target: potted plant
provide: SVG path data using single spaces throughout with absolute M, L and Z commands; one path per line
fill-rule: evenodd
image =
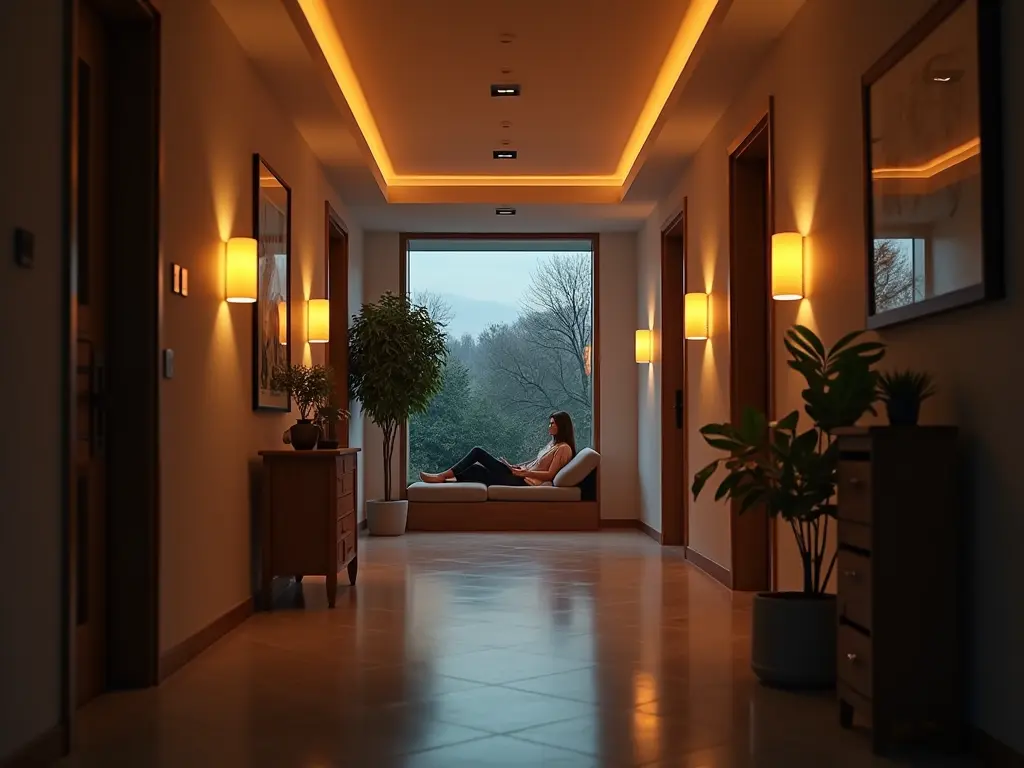
M 383 449 L 384 498 L 366 501 L 366 517 L 370 533 L 376 535 L 399 535 L 404 533 L 407 517 L 407 500 L 393 498 L 392 468 L 395 440 L 402 425 L 413 415 L 425 411 L 442 386 L 447 347 L 443 325 L 431 318 L 427 309 L 413 304 L 407 296 L 387 292 L 377 302 L 364 304 L 355 318 L 349 333 L 349 368 L 350 394 L 360 403 L 365 414 L 383 431 Z
M 330 450 L 338 448 L 339 443 L 336 432 L 336 425 L 342 420 L 347 420 L 351 414 L 337 405 L 333 394 L 317 409 L 316 422 L 320 429 L 321 437 L 317 445 L 318 449 Z
M 879 398 L 885 403 L 889 423 L 894 426 L 917 426 L 919 419 L 921 403 L 935 394 L 935 390 L 932 376 L 926 372 L 920 372 L 896 370 L 892 372 L 882 372 L 879 377 Z
M 695 501 L 708 481 L 722 465 L 726 471 L 714 498 L 736 500 L 740 513 L 762 506 L 771 519 L 786 521 L 794 534 L 803 566 L 803 591 L 757 593 L 753 606 L 752 667 L 759 679 L 766 684 L 796 688 L 830 687 L 835 681 L 836 628 L 836 597 L 826 592 L 835 563 L 835 554 L 827 556 L 828 527 L 837 510 L 834 499 L 838 472 L 838 449 L 832 433 L 838 428 L 852 426 L 867 412 L 874 412 L 879 375 L 872 369 L 886 351 L 880 342 L 858 341 L 861 331 L 848 334 L 828 349 L 810 329 L 798 325 L 786 332 L 785 345 L 791 356 L 788 365 L 805 377 L 804 408 L 813 425 L 801 431 L 798 410 L 770 425 L 765 415 L 748 408 L 739 424 L 709 424 L 700 430 L 707 444 L 730 454 L 712 462 L 694 475 L 692 490 Z
M 287 393 L 295 403 L 299 413 L 299 420 L 289 429 L 290 443 L 297 450 L 311 450 L 315 448 L 320 437 L 320 429 L 313 419 L 319 409 L 329 398 L 333 388 L 330 368 L 322 366 L 291 365 L 275 369 L 271 379 L 271 387 L 274 391 Z

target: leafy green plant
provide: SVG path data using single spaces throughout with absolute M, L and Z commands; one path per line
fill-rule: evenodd
M 933 396 L 936 392 L 933 377 L 928 372 L 916 372 L 909 370 L 897 370 L 890 372 L 882 372 L 879 376 L 878 387 L 879 399 L 888 405 L 893 402 L 915 404 L 919 406 L 921 402 Z
M 317 365 L 311 367 L 299 364 L 277 368 L 273 373 L 270 384 L 272 391 L 285 392 L 295 401 L 301 421 L 310 421 L 328 400 L 333 390 L 333 371 L 328 367 Z
M 443 324 L 434 320 L 426 308 L 412 303 L 407 296 L 387 292 L 376 302 L 364 304 L 355 318 L 349 333 L 349 375 L 351 396 L 360 402 L 365 413 L 383 431 L 385 502 L 392 499 L 392 461 L 395 439 L 401 426 L 411 415 L 423 412 L 442 387 L 447 348 Z
M 771 518 L 781 518 L 790 524 L 802 559 L 805 593 L 824 593 L 835 565 L 835 553 L 825 568 L 828 521 L 836 516 L 835 495 L 838 467 L 838 449 L 832 432 L 839 428 L 853 425 L 867 412 L 873 413 L 878 397 L 878 374 L 872 368 L 886 354 L 881 342 L 859 341 L 862 331 L 847 334 L 828 349 L 811 329 L 799 324 L 786 332 L 785 345 L 791 356 L 787 364 L 803 376 L 807 385 L 802 392 L 805 411 L 814 424 L 803 432 L 799 429 L 800 413 L 795 410 L 777 422 L 769 423 L 765 415 L 752 408 L 745 409 L 739 425 L 725 423 L 705 425 L 700 431 L 708 445 L 730 455 L 715 460 L 695 474 L 691 490 L 695 501 L 720 466 L 727 471 L 715 494 L 715 500 L 729 499 L 738 502 L 740 514 L 762 505 Z

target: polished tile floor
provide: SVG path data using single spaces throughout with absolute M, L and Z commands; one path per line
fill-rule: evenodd
M 832 698 L 767 690 L 757 685 L 749 672 L 749 596 L 733 594 L 638 532 L 573 535 L 427 534 L 361 541 L 360 581 L 356 588 L 340 587 L 336 609 L 327 610 L 322 579 L 308 579 L 274 611 L 258 614 L 156 690 L 105 696 L 81 712 L 77 751 L 61 765 L 76 766 L 443 768 L 509 766 L 715 768 L 969 765 L 920 757 L 898 761 L 872 758 L 863 732 L 840 730 Z

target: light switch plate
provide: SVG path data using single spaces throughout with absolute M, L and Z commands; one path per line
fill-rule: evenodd
M 163 352 L 163 375 L 165 379 L 172 379 L 174 376 L 174 370 L 175 354 L 173 349 L 165 349 Z

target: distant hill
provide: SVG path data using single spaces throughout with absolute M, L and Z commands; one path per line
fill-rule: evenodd
M 454 337 L 459 338 L 467 333 L 475 337 L 492 324 L 514 323 L 519 315 L 519 309 L 517 305 L 485 300 L 480 300 L 454 294 L 445 294 L 437 295 L 450 306 L 453 316 L 446 328 L 446 332 Z

